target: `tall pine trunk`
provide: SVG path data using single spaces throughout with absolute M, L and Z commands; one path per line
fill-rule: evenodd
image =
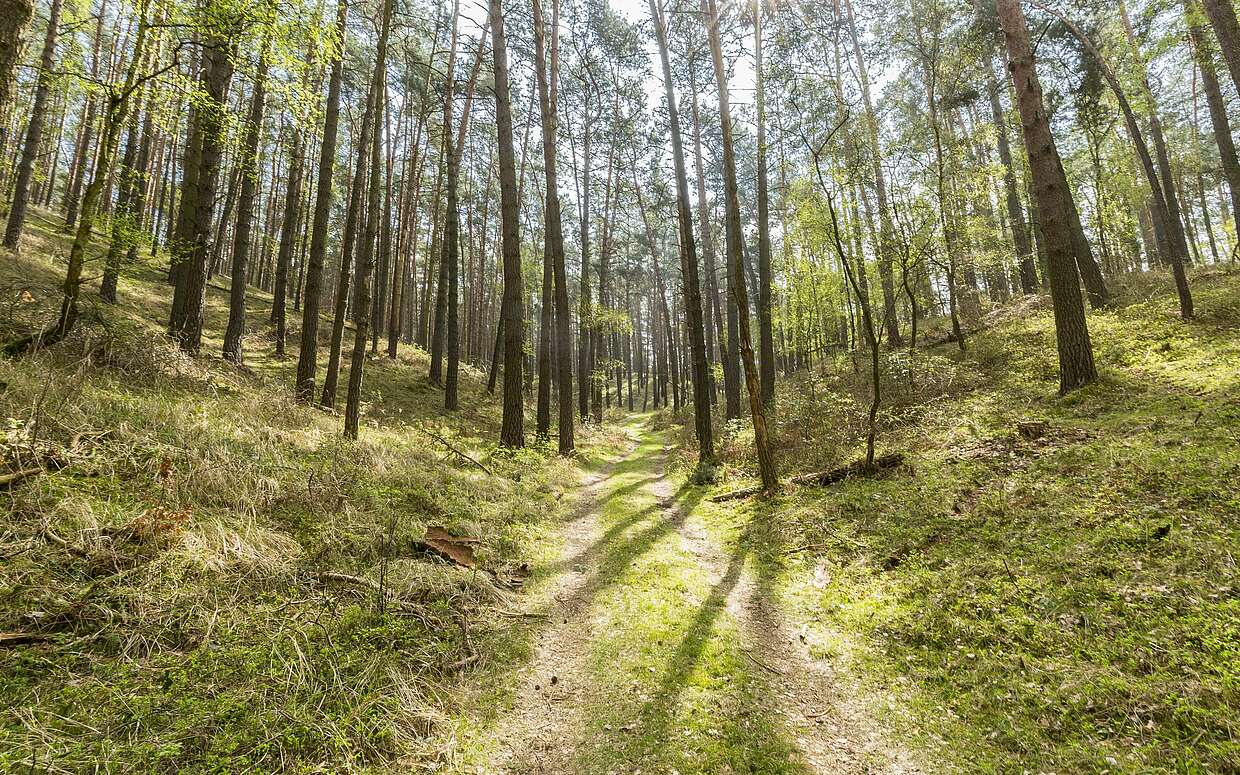
M 494 79 L 501 201 L 501 231 L 503 270 L 502 320 L 504 369 L 503 388 L 503 408 L 500 445 L 515 449 L 524 446 L 522 391 L 523 326 L 522 313 L 523 294 L 521 272 L 518 198 L 506 45 L 503 14 L 500 0 L 489 0 L 494 66 Z
M 370 86 L 370 98 L 372 117 L 369 147 L 364 142 L 358 149 L 359 159 L 364 159 L 369 152 L 369 166 L 368 195 L 365 232 L 358 247 L 357 270 L 357 286 L 354 308 L 355 339 L 351 356 L 345 413 L 344 436 L 355 441 L 359 436 L 361 393 L 371 317 L 371 276 L 373 269 L 375 247 L 383 214 L 380 208 L 381 191 L 387 186 L 382 176 L 382 146 L 384 136 L 379 118 L 384 115 L 386 91 L 386 58 L 394 0 L 385 0 L 382 13 L 381 31 L 377 47 L 375 64 Z
M 549 71 L 548 67 L 545 22 L 540 0 L 532 0 L 535 53 L 535 71 L 540 111 L 544 165 L 545 205 L 544 251 L 550 260 L 554 287 L 554 353 L 558 407 L 558 448 L 561 455 L 571 454 L 575 448 L 572 385 L 572 350 L 569 301 L 560 203 L 558 186 L 556 144 L 557 140 L 559 63 L 558 54 L 559 0 L 553 0 Z
M 319 311 L 322 295 L 322 287 L 332 195 L 339 117 L 340 97 L 343 74 L 343 55 L 347 26 L 347 0 L 339 0 L 337 14 L 337 41 L 332 60 L 319 161 L 317 183 L 309 249 L 306 264 L 302 306 L 302 324 L 294 395 L 299 401 L 308 402 L 313 399 L 317 366 Z
M 695 425 L 699 449 L 699 462 L 705 464 L 713 460 L 714 454 L 711 412 L 710 385 L 707 375 L 709 367 L 706 354 L 702 306 L 693 223 L 689 199 L 689 189 L 680 128 L 680 120 L 673 82 L 664 23 L 655 0 L 650 0 L 650 7 L 656 30 L 670 130 L 676 181 L 679 247 L 693 378 Z
M 39 154 L 48 110 L 47 103 L 50 91 L 62 4 L 62 0 L 51 0 L 49 19 L 40 60 L 40 68 L 32 107 L 20 160 L 17 167 L 16 183 L 5 231 L 3 243 L 6 248 L 17 250 L 30 198 L 35 163 Z
M 251 247 L 251 237 L 255 216 L 255 203 L 259 194 L 260 176 L 258 161 L 258 147 L 261 134 L 266 93 L 267 59 L 264 43 L 264 52 L 260 55 L 249 112 L 238 160 L 241 178 L 237 217 L 234 232 L 228 321 L 223 342 L 222 354 L 225 359 L 240 365 L 243 359 L 242 342 L 245 333 L 247 277 Z
M 1043 103 L 1042 92 L 1030 43 L 1026 19 L 1019 0 L 997 0 L 998 19 L 1005 35 L 1011 76 L 1016 93 L 1033 184 L 1033 194 L 1037 198 L 1042 233 L 1046 244 L 1060 367 L 1060 392 L 1065 393 L 1093 382 L 1097 377 L 1082 297 L 1077 275 L 1069 212 L 1071 196 Z
M 732 123 L 728 94 L 728 87 L 718 26 L 719 18 L 715 0 L 703 0 L 703 7 L 718 90 L 719 108 L 721 125 L 725 196 L 725 215 L 729 272 L 737 314 L 737 341 L 748 394 L 755 439 L 755 451 L 764 490 L 771 492 L 777 487 L 777 475 L 770 451 L 760 385 L 751 342 L 748 299 L 742 263 L 743 240 L 737 183 L 736 165 L 732 137 Z

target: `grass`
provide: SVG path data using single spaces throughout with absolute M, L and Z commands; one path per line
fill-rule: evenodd
M 372 772 L 423 756 L 440 718 L 443 688 L 472 660 L 484 665 L 501 651 L 514 626 L 496 613 L 515 593 L 486 573 L 455 567 L 421 550 L 418 541 L 429 524 L 476 537 L 482 564 L 507 579 L 548 549 L 549 530 L 578 478 L 577 466 L 538 446 L 515 454 L 495 450 L 499 413 L 479 371 L 463 367 L 462 412 L 442 414 L 440 393 L 426 382 L 426 354 L 403 345 L 396 361 L 375 357 L 366 368 L 362 441 L 354 444 L 340 438 L 340 417 L 292 401 L 293 360 L 274 359 L 266 332 L 270 297 L 252 289 L 245 369 L 211 357 L 187 359 L 161 335 L 169 297 L 157 259 L 129 269 L 120 286 L 121 306 L 105 308 L 90 289 L 80 331 L 59 348 L 0 364 L 2 449 L 7 465 L 52 453 L 67 464 L 6 492 L 0 529 L 0 632 L 21 634 L 31 642 L 0 645 L 0 770 L 187 772 L 296 771 Z M 52 217 L 35 214 L 20 257 L 7 257 L 0 271 L 0 337 L 26 331 L 53 315 L 66 240 Z M 226 287 L 209 289 L 204 354 L 218 352 L 226 311 Z M 498 473 L 494 478 L 455 458 L 419 429 L 428 425 L 451 438 Z
M 167 296 L 157 263 L 130 272 L 117 310 L 91 307 L 79 336 L 48 353 L 0 365 L 7 462 L 52 453 L 70 464 L 10 491 L 0 537 L 0 630 L 38 639 L 0 649 L 0 770 L 381 772 L 417 766 L 483 772 L 505 745 L 503 726 L 548 618 L 501 616 L 517 602 L 506 585 L 417 551 L 423 529 L 433 523 L 480 538 L 479 556 L 504 579 L 529 566 L 525 590 L 550 613 L 552 581 L 567 568 L 555 538 L 568 516 L 579 467 L 602 475 L 590 581 L 580 589 L 584 687 L 562 711 L 561 757 L 573 772 L 801 773 L 813 770 L 797 728 L 780 711 L 779 682 L 754 659 L 755 643 L 782 618 L 836 678 L 823 707 L 850 705 L 875 729 L 892 728 L 930 769 L 948 772 L 1240 773 L 1240 571 L 1240 276 L 1200 271 L 1192 277 L 1199 319 L 1181 322 L 1165 276 L 1119 278 L 1116 308 L 1089 314 L 1101 379 L 1090 387 L 1059 398 L 1052 321 L 1044 299 L 996 311 L 963 355 L 952 346 L 886 356 L 881 448 L 906 452 L 906 467 L 824 489 L 792 488 L 773 498 L 714 504 L 706 496 L 753 481 L 751 439 L 743 421 L 720 425 L 721 484 L 697 485 L 683 421 L 667 412 L 627 419 L 625 428 L 586 431 L 582 456 L 571 464 L 538 447 L 510 455 L 493 449 L 499 417 L 476 372 L 466 368 L 461 413 L 442 415 L 420 350 L 368 364 L 362 443 L 343 442 L 337 416 L 291 402 L 292 362 L 273 359 L 263 333 L 269 297 L 255 291 L 246 368 L 181 356 L 159 333 Z M 783 380 L 771 427 L 785 475 L 855 460 L 869 391 L 863 373 L 844 355 Z M 26 255 L 0 270 L 0 335 L 26 329 L 50 315 L 63 240 L 50 219 L 36 219 Z M 429 424 L 449 435 L 500 474 L 494 478 L 448 455 L 418 429 Z M 211 290 L 206 351 L 216 352 L 224 318 L 221 289 Z M 1016 429 L 1025 420 L 1045 421 L 1047 432 L 1031 439 Z M 756 619 L 734 605 L 750 597 L 770 607 Z
M 1174 296 L 1133 278 L 1120 307 L 1088 317 L 1102 378 L 1096 384 L 1062 398 L 1057 396 L 1052 323 L 1048 311 L 1032 309 L 975 336 L 964 356 L 947 347 L 917 356 L 915 392 L 897 384 L 909 365 L 904 356 L 889 358 L 890 396 L 879 445 L 909 454 L 908 467 L 880 478 L 855 480 L 824 490 L 801 488 L 755 506 L 766 529 L 756 552 L 770 567 L 785 608 L 809 627 L 816 652 L 878 690 L 895 689 L 903 707 L 889 716 L 948 769 L 965 772 L 1227 773 L 1240 771 L 1240 578 L 1235 561 L 1240 528 L 1240 276 L 1201 272 L 1192 279 L 1200 317 L 1189 324 L 1176 319 Z M 804 453 L 802 428 L 851 428 L 859 424 L 869 387 L 843 362 L 782 393 L 775 421 L 784 467 L 823 467 L 859 456 L 855 432 L 824 433 L 822 448 Z M 730 474 L 746 479 L 748 440 L 738 431 L 731 436 Z M 1014 427 L 1029 418 L 1048 422 L 1044 438 L 1026 439 Z

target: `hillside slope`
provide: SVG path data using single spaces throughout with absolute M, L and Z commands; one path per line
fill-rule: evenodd
M 267 334 L 270 297 L 252 289 L 245 369 L 215 358 L 226 316 L 226 278 L 211 280 L 204 358 L 185 358 L 161 333 L 169 297 L 158 258 L 123 279 L 120 307 L 104 307 L 90 287 L 82 324 L 72 339 L 48 351 L 0 364 L 3 469 L 46 471 L 5 488 L 0 540 L 0 769 L 162 771 L 367 771 L 419 753 L 437 711 L 439 687 L 462 670 L 493 659 L 496 649 L 522 649 L 503 616 L 536 553 L 548 551 L 546 526 L 570 503 L 578 467 L 539 448 L 508 455 L 495 451 L 499 415 L 496 399 L 485 394 L 483 375 L 462 369 L 462 412 L 441 414 L 442 393 L 426 382 L 426 356 L 403 346 L 396 362 L 377 356 L 367 365 L 362 441 L 343 441 L 339 416 L 292 401 L 293 360 L 274 360 Z M 38 218 L 19 257 L 6 256 L 0 271 L 0 339 L 29 330 L 53 314 L 66 240 L 50 219 Z M 420 544 L 430 525 L 476 540 L 477 569 L 458 567 Z M 481 463 L 486 471 L 454 453 L 437 436 Z

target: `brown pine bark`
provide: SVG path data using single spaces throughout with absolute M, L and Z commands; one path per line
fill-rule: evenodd
M 207 109 L 195 111 L 199 123 L 196 154 L 193 158 L 187 156 L 186 167 L 196 166 L 196 185 L 193 193 L 183 190 L 183 208 L 187 205 L 185 237 L 181 248 L 183 257 L 174 293 L 173 316 L 169 331 L 184 351 L 197 355 L 201 346 L 211 229 L 223 150 L 227 91 L 234 71 L 231 47 L 228 41 L 217 33 L 206 39 L 200 83 Z
M 708 376 L 709 366 L 706 353 L 703 315 L 693 223 L 689 200 L 689 189 L 680 126 L 680 121 L 672 77 L 665 28 L 655 0 L 650 0 L 650 7 L 655 23 L 664 83 L 676 179 L 679 245 L 694 394 L 695 427 L 699 448 L 699 463 L 710 463 L 714 457 L 710 391 Z
M 345 413 L 344 436 L 355 441 L 359 436 L 361 391 L 371 315 L 371 281 L 375 246 L 383 214 L 380 208 L 381 192 L 387 186 L 381 175 L 383 134 L 377 117 L 384 115 L 386 94 L 386 59 L 394 0 L 384 0 L 380 36 L 378 41 L 375 65 L 370 87 L 370 101 L 373 106 L 372 136 L 367 150 L 365 143 L 358 150 L 360 158 L 370 154 L 366 229 L 358 250 L 357 271 L 357 290 L 354 308 L 355 337 L 351 358 Z
M 1049 275 L 1055 320 L 1060 369 L 1060 392 L 1065 393 L 1093 382 L 1097 377 L 1080 287 L 1078 283 L 1069 212 L 1071 196 L 1043 103 L 1042 92 L 1030 43 L 1026 19 L 1019 0 L 997 0 L 998 17 L 1006 39 L 1011 77 L 1016 93 L 1033 183 L 1033 193 L 1038 201 L 1042 232 L 1047 247 Z
M 725 394 L 739 396 L 738 376 L 732 368 L 732 361 L 726 357 L 726 337 L 724 329 L 724 317 L 720 307 L 712 220 L 709 215 L 706 195 L 701 126 L 694 69 L 690 67 L 691 110 L 694 133 L 696 186 L 699 227 L 701 231 L 706 273 L 706 290 L 709 300 L 704 309 L 706 317 L 706 347 L 708 359 L 714 358 L 715 341 L 719 342 L 720 355 L 724 368 Z M 711 369 L 712 393 L 714 397 L 713 373 Z
M 719 17 L 715 0 L 703 0 L 707 31 L 718 90 L 724 167 L 725 213 L 730 274 L 737 311 L 737 341 L 749 397 L 750 409 L 755 435 L 755 448 L 759 470 L 764 489 L 769 492 L 774 491 L 778 484 L 776 471 L 770 452 L 760 386 L 751 342 L 748 299 L 742 265 L 743 236 L 741 230 L 739 199 L 736 178 L 736 165 L 732 139 L 732 126 L 727 81 L 718 26 Z
M 30 118 L 27 126 L 22 152 L 17 168 L 15 187 L 5 231 L 3 245 L 10 250 L 17 250 L 30 198 L 35 162 L 39 154 L 48 110 L 47 102 L 50 91 L 62 4 L 62 0 L 52 0 L 40 60 L 40 66 Z M 8 83 L 4 87 L 7 91 Z
M 765 79 L 763 71 L 763 34 L 762 30 L 763 2 L 759 0 L 754 6 L 757 140 L 757 191 L 759 296 L 757 307 L 759 331 L 759 361 L 762 404 L 768 407 L 774 407 L 776 374 L 772 314 L 772 288 L 773 284 L 770 231 L 769 226 L 769 205 L 765 119 Z
M 509 92 L 507 54 L 503 13 L 500 0 L 489 0 L 492 40 L 500 189 L 501 193 L 501 233 L 504 281 L 501 316 L 503 332 L 504 375 L 503 380 L 503 407 L 500 444 L 505 447 L 519 448 L 524 446 L 522 391 L 522 361 L 523 351 L 522 290 L 519 224 L 519 203 L 517 189 L 515 152 L 513 146 L 511 99 Z
M 342 234 L 342 245 L 337 277 L 332 331 L 329 348 L 327 369 L 320 398 L 320 405 L 326 408 L 334 408 L 336 398 L 343 343 L 345 320 L 349 310 L 353 259 L 359 225 L 364 229 L 363 216 L 363 197 L 367 189 L 367 166 L 368 156 L 364 149 L 368 147 L 374 128 L 374 115 L 375 107 L 368 92 L 358 143 L 354 151 L 357 155 L 352 179 L 349 202 Z
M 440 236 L 439 260 L 434 309 L 433 328 L 430 339 L 429 381 L 435 385 L 443 384 L 443 361 L 446 338 L 445 332 L 448 302 L 448 259 L 449 251 L 455 254 L 458 248 L 457 222 L 459 218 L 459 208 L 456 201 L 457 175 L 452 136 L 453 110 L 453 101 L 455 93 L 455 70 L 460 2 L 456 0 L 454 6 L 451 41 L 445 74 L 444 99 L 441 142 L 446 192 L 446 209 Z
M 559 47 L 558 42 L 559 0 L 553 0 L 551 30 L 549 73 L 546 52 L 545 22 L 540 0 L 532 0 L 535 53 L 535 70 L 541 119 L 542 143 L 544 163 L 545 205 L 544 251 L 550 260 L 554 287 L 554 345 L 556 380 L 558 395 L 558 445 L 561 456 L 571 454 L 574 449 L 574 417 L 572 393 L 572 350 L 569 301 L 558 184 L 556 147 L 558 120 Z
M 343 50 L 346 38 L 348 0 L 339 0 L 337 14 L 337 46 L 333 55 L 328 91 L 318 169 L 318 175 L 309 250 L 306 265 L 302 307 L 302 324 L 295 387 L 296 400 L 309 403 L 313 397 L 317 364 L 319 315 L 330 212 L 333 193 L 333 175 L 337 142 L 341 86 L 343 75 Z
M 460 168 L 476 86 L 486 48 L 485 29 L 479 43 L 472 72 L 466 88 L 465 101 L 455 143 L 450 140 L 447 163 L 446 202 L 447 207 L 441 264 L 441 279 L 446 280 L 446 317 L 443 328 L 446 347 L 446 373 L 443 382 L 446 410 L 453 411 L 458 408 L 458 395 L 461 327 L 459 318 L 461 261 L 460 256 L 460 219 L 459 182 Z M 451 126 L 452 105 L 450 99 L 445 108 L 445 128 Z
M 33 0 L 0 0 L 0 125 L 7 125 L 8 110 L 13 98 L 14 73 L 22 47 L 26 28 L 33 14 Z M 0 148 L 4 147 L 4 143 L 0 142 Z M 0 141 L 5 139 L 1 134 Z
M 1194 55 L 1200 73 L 1214 136 L 1220 155 L 1223 173 L 1228 185 L 1231 201 L 1231 212 L 1234 223 L 1240 223 L 1240 165 L 1227 111 L 1205 27 L 1198 15 L 1201 11 L 1200 4 L 1194 0 L 1188 0 L 1185 4 L 1186 18 Z
M 1215 32 L 1216 37 L 1236 88 L 1240 91 L 1240 26 L 1232 0 L 1202 0 L 1206 15 Z
M 242 340 L 245 333 L 247 273 L 251 247 L 251 236 L 255 215 L 255 201 L 259 193 L 258 147 L 262 128 L 266 92 L 267 58 L 264 43 L 264 51 L 260 56 L 244 135 L 238 161 L 241 178 L 237 217 L 234 232 L 228 321 L 223 342 L 222 354 L 225 359 L 239 365 L 243 362 Z

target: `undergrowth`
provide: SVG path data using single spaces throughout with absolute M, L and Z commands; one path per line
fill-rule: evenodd
M 176 772 L 300 771 L 367 772 L 434 755 L 424 747 L 441 715 L 443 687 L 461 671 L 487 663 L 512 626 L 495 612 L 509 606 L 529 562 L 546 548 L 548 517 L 564 509 L 577 469 L 544 445 L 511 454 L 495 450 L 499 413 L 480 372 L 462 368 L 462 412 L 441 414 L 442 394 L 426 381 L 426 356 L 403 345 L 397 361 L 374 356 L 366 369 L 362 442 L 343 441 L 339 416 L 292 401 L 293 361 L 272 358 L 266 322 L 271 297 L 253 290 L 245 369 L 210 356 L 187 358 L 161 334 L 168 295 L 157 260 L 128 272 L 115 310 L 89 300 L 74 337 L 51 350 L 0 364 L 1 449 L 6 470 L 47 469 L 3 491 L 0 546 L 0 770 Z M 5 258 L 0 335 L 6 338 L 45 321 L 55 308 L 57 257 L 64 240 L 50 220 L 38 219 L 22 257 Z M 477 539 L 478 569 L 459 567 L 425 550 L 420 540 L 430 524 Z M 209 292 L 205 353 L 216 352 L 226 313 L 226 290 L 216 278 Z M 433 438 L 441 436 L 486 467 L 484 471 Z
M 814 652 L 879 689 L 894 689 L 904 701 L 888 714 L 947 768 L 965 772 L 1240 772 L 1240 572 L 1236 564 L 1240 524 L 1240 277 L 1200 271 L 1192 280 L 1200 317 L 1188 324 L 1176 318 L 1175 296 L 1134 278 L 1116 308 L 1088 316 L 1101 378 L 1086 389 L 1058 397 L 1052 316 L 1036 307 L 973 335 L 964 355 L 952 343 L 916 355 L 914 388 L 899 385 L 907 354 L 890 354 L 879 449 L 906 453 L 906 466 L 875 478 L 854 479 L 827 489 L 796 487 L 752 507 L 759 553 L 777 576 L 785 605 L 808 626 Z M 783 474 L 848 462 L 864 452 L 856 445 L 869 387 L 846 360 L 784 382 L 772 424 Z M 741 425 L 729 438 L 726 461 L 734 480 L 751 478 L 752 442 Z

